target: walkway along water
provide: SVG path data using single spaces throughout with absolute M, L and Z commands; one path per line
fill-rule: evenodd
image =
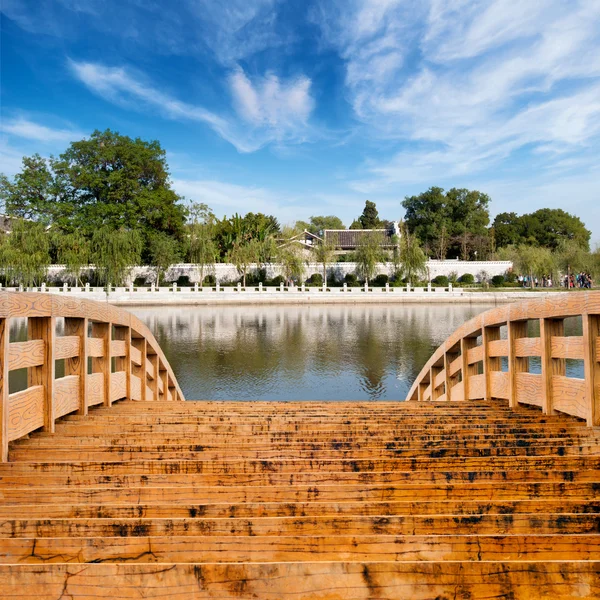
M 174 374 L 147 331 L 123 310 L 106 305 L 39 294 L 2 293 L 0 297 L 2 440 L 12 439 L 0 468 L 0 589 L 4 598 L 136 598 L 141 597 L 306 599 L 437 598 L 600 598 L 600 447 L 597 429 L 600 293 L 570 295 L 564 303 L 543 301 L 497 308 L 458 330 L 438 352 L 416 382 L 418 401 L 387 403 L 172 402 L 181 397 Z M 549 388 L 547 369 L 542 376 L 542 412 L 528 400 L 539 397 L 527 379 L 514 378 L 518 391 L 506 401 L 500 394 L 498 358 L 514 358 L 513 372 L 526 374 L 524 358 L 537 353 L 553 367 Z M 27 368 L 31 374 L 29 394 L 15 398 L 7 388 L 9 369 Z M 585 361 L 585 380 L 561 386 L 560 361 L 574 358 Z M 30 341 L 10 344 L 7 319 L 26 316 Z M 560 320 L 577 315 L 584 319 L 583 336 L 573 341 L 561 336 Z M 52 367 L 59 356 L 78 367 L 78 373 L 55 380 Z M 56 337 L 51 320 L 60 317 L 91 322 L 65 327 L 65 336 Z M 542 318 L 541 338 L 526 338 L 522 323 L 533 318 Z M 91 375 L 103 384 L 101 395 L 80 386 Z M 60 384 L 69 377 L 79 377 L 77 387 Z M 509 341 L 503 340 L 502 324 L 508 323 Z M 97 361 L 90 374 L 86 354 Z M 446 377 L 460 379 L 446 389 Z M 460 402 L 460 383 L 464 398 L 483 398 Z

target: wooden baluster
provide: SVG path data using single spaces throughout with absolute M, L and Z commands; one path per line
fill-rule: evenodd
M 477 346 L 477 341 L 476 337 L 467 337 L 461 339 L 461 352 L 462 362 L 461 367 L 463 387 L 464 397 L 464 401 L 469 400 L 469 380 L 471 375 L 478 375 L 477 364 L 469 365 L 468 358 L 468 351 Z
M 55 317 L 29 317 L 27 321 L 28 323 L 28 340 L 44 340 L 44 364 L 34 367 L 29 367 L 28 372 L 28 387 L 40 385 L 44 387 L 44 431 L 54 434 L 55 428 L 54 399 L 55 365 L 54 352 L 55 348 L 54 346 L 56 323 Z
M 515 410 L 518 406 L 517 395 L 517 374 L 520 373 L 528 372 L 529 368 L 529 359 L 526 357 L 516 357 L 516 340 L 527 337 L 527 321 L 508 321 L 508 340 L 509 350 L 508 361 L 509 383 L 509 407 Z
M 158 379 L 159 375 L 159 362 L 158 355 L 149 353 L 147 359 L 150 365 L 152 365 L 153 377 L 150 382 L 151 398 L 152 401 L 157 401 L 159 393 Z
M 163 391 L 160 400 L 165 401 L 168 399 L 168 373 L 166 369 L 162 368 L 161 368 L 160 375 L 161 380 L 163 384 Z M 161 364 L 161 367 L 165 366 Z
M 566 375 L 566 363 L 564 359 L 553 359 L 551 351 L 552 336 L 564 336 L 564 321 L 560 319 L 540 319 L 541 372 L 542 370 L 542 410 L 544 414 L 555 414 L 553 407 L 553 375 Z
M 92 369 L 94 373 L 102 373 L 104 384 L 104 395 L 103 406 L 111 406 L 111 347 L 110 343 L 111 339 L 111 330 L 112 328 L 110 323 L 102 323 L 94 322 L 92 325 L 92 337 L 103 339 L 104 357 L 94 357 L 92 360 Z
M 443 370 L 443 367 L 436 366 L 432 366 L 430 371 L 431 387 L 431 399 L 436 400 L 443 395 L 442 390 L 441 392 L 442 386 L 435 388 L 435 380 L 436 376 L 440 374 Z
M 146 372 L 146 342 L 145 338 L 132 338 L 132 344 L 140 353 L 140 359 L 141 365 L 132 365 L 132 374 L 140 378 L 140 401 L 146 401 L 146 383 L 147 379 Z
M 77 415 L 88 415 L 87 388 L 88 364 L 88 351 L 87 347 L 88 327 L 88 318 L 65 318 L 65 336 L 79 336 L 80 340 L 79 351 L 79 356 L 65 359 L 65 376 L 70 375 L 77 375 L 79 378 L 79 407 Z
M 582 317 L 584 353 L 584 372 L 586 389 L 585 394 L 587 402 L 588 412 L 586 419 L 588 426 L 600 426 L 600 350 L 598 342 L 600 335 L 600 316 L 585 314 Z
M 446 398 L 449 402 L 452 400 L 452 389 L 455 384 L 457 379 L 456 375 L 452 376 L 450 374 L 450 366 L 453 361 L 459 357 L 458 352 L 446 352 L 444 358 L 445 377 L 446 393 Z
M 418 388 L 418 401 L 423 401 L 425 400 L 424 396 L 427 388 L 427 383 L 423 381 L 419 383 Z
M 501 371 L 501 361 L 499 357 L 489 357 L 489 343 L 492 341 L 500 340 L 501 335 L 499 326 L 495 326 L 483 328 L 482 339 L 483 349 L 484 347 L 483 369 L 485 385 L 484 395 L 484 399 L 488 401 L 492 399 L 491 372 L 496 371 Z
M 9 390 L 9 340 L 10 318 L 0 319 L 0 461 L 5 463 L 8 459 L 8 444 Z
M 116 357 L 116 372 L 125 372 L 126 385 L 125 396 L 127 400 L 131 399 L 131 360 L 130 356 L 131 346 L 131 331 L 129 327 L 123 326 L 115 326 L 114 331 L 115 340 L 124 341 L 125 343 L 125 356 L 121 357 Z

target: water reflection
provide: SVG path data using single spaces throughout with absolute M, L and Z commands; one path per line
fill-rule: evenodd
M 489 307 L 484 306 L 430 305 L 401 305 L 391 306 L 363 305 L 359 306 L 172 307 L 141 307 L 132 309 L 152 330 L 176 373 L 184 394 L 188 399 L 359 400 L 403 400 L 412 382 L 435 348 L 461 324 Z

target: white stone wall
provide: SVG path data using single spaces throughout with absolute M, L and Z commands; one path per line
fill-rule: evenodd
M 508 261 L 488 261 L 430 260 L 427 264 L 430 280 L 441 274 L 448 276 L 455 272 L 459 276 L 466 274 L 472 274 L 477 280 L 481 279 L 482 273 L 486 274 L 488 278 L 505 273 L 512 268 L 512 263 Z M 196 265 L 188 264 L 178 264 L 172 266 L 166 273 L 166 281 L 175 281 L 181 276 L 188 276 L 191 283 L 200 283 L 200 270 Z M 204 268 L 204 275 L 213 274 L 220 283 L 238 281 L 240 277 L 235 265 L 218 263 L 209 268 Z M 357 263 L 349 262 L 331 264 L 328 268 L 328 278 L 333 274 L 337 280 L 343 280 L 346 274 L 355 272 Z M 138 266 L 132 270 L 131 280 L 140 277 L 146 277 L 148 283 L 153 282 L 155 277 L 155 269 L 147 266 Z M 64 268 L 60 265 L 52 265 L 49 270 L 49 281 L 62 280 Z M 311 263 L 305 267 L 304 275 L 305 279 L 316 273 L 322 274 L 322 266 L 317 263 Z M 270 264 L 265 267 L 269 279 L 281 274 L 281 267 L 276 264 Z M 391 276 L 393 272 L 393 265 L 389 263 L 379 263 L 377 273 Z M 248 272 L 254 272 L 260 267 L 255 264 Z

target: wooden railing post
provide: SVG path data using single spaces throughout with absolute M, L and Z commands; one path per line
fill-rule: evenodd
M 458 358 L 458 353 L 446 352 L 444 354 L 445 384 L 446 400 L 451 402 L 452 398 L 452 388 L 456 380 L 456 376 L 450 376 L 450 368 L 451 364 L 454 360 Z
M 508 344 L 509 348 L 508 353 L 509 392 L 509 407 L 515 410 L 518 406 L 517 395 L 517 373 L 528 372 L 529 366 L 529 359 L 525 357 L 516 357 L 516 340 L 522 338 L 527 337 L 527 321 L 508 321 Z
M 461 339 L 461 359 L 462 357 L 461 367 L 463 387 L 464 399 L 465 401 L 469 400 L 469 379 L 471 375 L 477 375 L 477 365 L 469 365 L 468 351 L 477 346 L 477 341 L 476 337 L 466 337 Z
M 442 386 L 436 389 L 435 386 L 435 380 L 436 376 L 440 374 L 443 370 L 443 367 L 433 366 L 432 365 L 430 374 L 431 384 L 431 400 L 433 401 L 438 399 L 444 394 L 440 391 Z
M 161 399 L 159 400 L 166 401 L 168 398 L 168 371 L 165 369 L 161 369 L 160 372 L 160 378 L 162 382 L 163 386 L 163 390 Z M 162 364 L 161 367 L 163 366 Z
M 125 356 L 119 357 L 116 358 L 116 372 L 125 372 L 126 386 L 126 399 L 131 400 L 131 331 L 129 327 L 121 326 L 115 326 L 115 339 L 121 341 L 125 341 Z
M 157 354 L 153 354 L 149 353 L 147 356 L 148 363 L 152 366 L 153 376 L 149 387 L 152 393 L 152 401 L 159 401 L 159 386 L 158 382 L 159 374 L 159 358 Z
M 542 373 L 542 409 L 543 413 L 549 415 L 555 413 L 552 405 L 553 401 L 553 375 L 566 375 L 566 363 L 564 359 L 552 359 L 552 336 L 564 336 L 564 321 L 560 319 L 554 319 L 542 318 L 540 322 L 541 369 Z
M 79 376 L 79 404 L 78 415 L 87 415 L 88 411 L 87 392 L 88 360 L 87 346 L 88 328 L 88 322 L 87 318 L 65 318 L 65 336 L 78 336 L 80 339 L 79 352 L 79 356 L 69 358 L 65 360 L 65 375 L 75 375 Z
M 589 426 L 600 426 L 600 347 L 599 343 L 600 331 L 600 316 L 594 315 L 582 314 L 584 357 L 585 395 L 587 402 L 588 412 L 586 420 Z
M 482 333 L 483 355 L 483 370 L 485 383 L 484 398 L 486 400 L 492 400 L 491 377 L 491 372 L 501 370 L 501 361 L 499 357 L 489 357 L 489 346 L 490 342 L 500 340 L 501 336 L 500 331 L 500 327 L 495 326 L 493 327 L 483 327 Z
M 8 427 L 9 405 L 9 338 L 10 318 L 0 319 L 0 461 L 5 463 L 8 459 Z
M 55 428 L 54 396 L 55 364 L 54 354 L 55 344 L 55 336 L 56 322 L 55 317 L 29 317 L 27 321 L 28 323 L 28 340 L 43 340 L 44 344 L 44 361 L 41 365 L 28 368 L 28 387 L 37 386 L 39 385 L 44 387 L 44 431 L 54 434 Z
M 104 382 L 104 395 L 103 406 L 111 406 L 111 361 L 111 323 L 92 322 L 92 337 L 102 339 L 103 341 L 104 355 L 101 357 L 95 357 L 92 359 L 93 373 L 102 373 Z

